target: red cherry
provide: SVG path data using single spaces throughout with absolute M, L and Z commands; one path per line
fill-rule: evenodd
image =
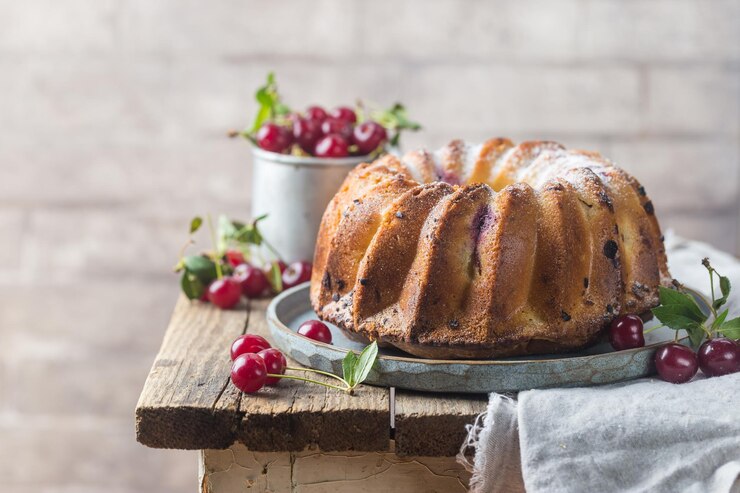
M 308 119 L 298 117 L 294 119 L 293 126 L 293 136 L 297 144 L 306 152 L 310 154 L 314 151 L 315 146 L 317 142 L 322 135 L 321 126 L 320 122 L 316 120 Z
M 384 143 L 387 139 L 387 133 L 384 127 L 373 121 L 366 121 L 355 127 L 353 133 L 353 143 L 358 147 L 358 153 L 362 155 L 371 153 Z
M 239 355 L 249 353 L 257 353 L 263 350 L 271 348 L 271 346 L 267 340 L 260 336 L 255 334 L 244 334 L 233 341 L 230 350 L 230 355 L 232 360 L 235 360 Z
M 304 261 L 292 262 L 282 274 L 282 280 L 283 288 L 287 289 L 309 281 L 311 278 L 312 264 Z
M 311 339 L 329 344 L 332 342 L 332 337 L 331 332 L 327 325 L 317 320 L 309 320 L 299 325 L 298 333 Z
M 328 118 L 321 123 L 321 131 L 322 135 L 338 134 L 347 140 L 351 139 L 353 130 L 352 124 L 343 120 L 332 118 Z
M 609 340 L 614 349 L 618 351 L 628 349 L 643 347 L 645 343 L 643 332 L 643 323 L 639 316 L 629 314 L 618 317 L 611 322 L 609 333 Z
M 315 150 L 314 155 L 318 157 L 333 158 L 339 158 L 348 156 L 348 145 L 346 140 L 341 135 L 335 134 L 331 134 L 322 138 L 317 144 Z
M 347 122 L 353 124 L 355 123 L 357 119 L 355 111 L 352 108 L 341 106 L 332 110 L 329 114 L 330 117 Z
M 318 106 L 309 106 L 306 110 L 305 114 L 307 119 L 314 120 L 318 122 L 321 122 L 327 118 L 327 113 L 322 107 Z
M 740 371 L 740 345 L 733 340 L 726 338 L 716 338 L 704 342 L 701 346 L 698 352 L 698 360 L 699 366 L 703 373 L 708 377 L 719 376 L 734 373 Z
M 696 354 L 688 347 L 675 343 L 671 343 L 660 347 L 655 354 L 655 363 L 658 374 L 663 380 L 673 383 L 683 383 L 689 381 L 696 373 L 698 369 L 698 363 Z
M 207 291 L 208 295 L 208 300 L 215 305 L 221 308 L 226 309 L 233 307 L 239 302 L 242 292 L 240 284 L 237 280 L 230 276 L 226 276 L 221 279 L 217 279 L 210 284 Z
M 264 360 L 258 354 L 252 353 L 240 354 L 234 361 L 231 370 L 231 381 L 241 391 L 247 393 L 254 393 L 264 386 L 267 378 L 267 371 Z
M 269 283 L 267 278 L 262 270 L 249 264 L 241 264 L 235 268 L 233 276 L 240 284 L 243 294 L 247 297 L 252 299 L 260 297 L 264 295 L 269 286 Z
M 286 263 L 282 260 L 278 260 L 277 263 L 279 269 L 281 274 L 283 274 L 287 268 L 288 267 Z
M 279 126 L 273 123 L 266 123 L 259 129 L 256 135 L 258 146 L 263 149 L 272 152 L 281 153 L 287 150 L 292 143 L 292 135 L 286 127 Z
M 225 254 L 226 259 L 231 266 L 235 267 L 241 264 L 245 264 L 245 260 L 242 252 L 237 250 L 227 250 Z
M 271 348 L 260 351 L 258 354 L 264 361 L 266 368 L 268 374 L 284 374 L 287 366 L 287 361 L 282 352 L 275 348 Z M 265 384 L 268 385 L 277 385 L 281 379 L 277 377 L 267 377 Z

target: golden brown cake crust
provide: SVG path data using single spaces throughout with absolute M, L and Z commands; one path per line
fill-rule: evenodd
M 526 142 L 515 146 L 509 139 L 492 139 L 477 147 L 456 140 L 436 153 L 417 151 L 399 159 L 390 155 L 353 169 L 325 212 L 317 242 L 311 286 L 311 304 L 321 319 L 334 323 L 357 340 L 375 339 L 424 358 L 484 358 L 569 351 L 592 344 L 619 313 L 643 313 L 658 304 L 658 286 L 670 281 L 661 233 L 651 202 L 637 180 L 596 153 L 568 150 L 555 142 Z

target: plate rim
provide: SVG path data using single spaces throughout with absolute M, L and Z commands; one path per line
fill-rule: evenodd
M 432 359 L 378 354 L 378 359 L 382 359 L 405 363 L 431 365 L 498 366 L 496 365 L 506 366 L 568 360 L 575 362 L 590 360 L 595 358 L 608 357 L 616 353 L 624 355 L 655 349 L 661 345 L 665 344 L 669 341 L 661 341 L 640 347 L 617 351 L 587 355 L 569 356 L 567 352 L 562 355 L 543 355 L 552 357 L 545 357 L 538 359 L 501 360 L 491 359 L 478 360 L 464 359 Z M 277 315 L 277 306 L 287 298 L 310 288 L 310 282 L 305 282 L 282 292 L 271 300 L 267 308 L 266 314 L 267 320 L 280 330 L 302 338 L 315 345 L 344 354 L 358 351 L 314 340 L 296 332 L 282 322 Z M 678 342 L 684 341 L 688 337 L 678 338 Z

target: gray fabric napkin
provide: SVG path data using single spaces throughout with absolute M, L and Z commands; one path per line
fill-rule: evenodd
M 568 389 L 533 390 L 519 393 L 517 400 L 498 394 L 491 394 L 487 410 L 471 428 L 466 445 L 475 449 L 471 490 L 478 492 L 505 492 L 521 490 L 522 477 L 527 492 L 740 492 L 740 373 L 721 377 L 703 378 L 700 374 L 690 383 L 676 386 L 653 378 L 600 387 Z M 699 260 L 707 255 L 719 271 L 730 278 L 735 288 L 729 303 L 731 317 L 740 315 L 740 261 L 703 243 L 684 240 L 669 234 L 666 240 L 672 276 L 690 286 L 703 289 L 708 288 L 708 277 Z

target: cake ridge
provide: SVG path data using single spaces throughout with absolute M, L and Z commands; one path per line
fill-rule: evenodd
M 639 182 L 598 153 L 568 149 L 553 141 L 528 141 L 516 145 L 506 138 L 495 138 L 475 146 L 456 139 L 438 152 L 414 151 L 402 157 L 387 156 L 354 169 L 325 212 L 317 243 L 311 287 L 311 303 L 321 319 L 334 323 L 359 340 L 375 339 L 419 356 L 451 358 L 493 357 L 575 349 L 593 342 L 618 313 L 644 313 L 658 303 L 657 288 L 670 280 L 660 230 L 653 206 Z

